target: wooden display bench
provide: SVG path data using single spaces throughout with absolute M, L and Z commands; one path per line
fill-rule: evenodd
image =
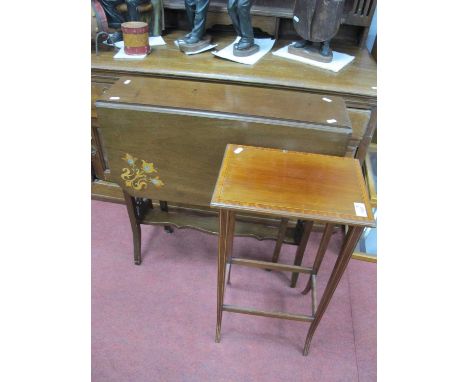
M 209 51 L 198 55 L 190 56 L 183 55 L 174 44 L 174 40 L 183 36 L 186 31 L 172 31 L 163 36 L 168 45 L 153 47 L 152 53 L 143 60 L 117 60 L 113 59 L 115 52 L 102 52 L 97 56 L 92 52 L 92 85 L 96 87 L 98 91 L 107 88 L 123 75 L 130 75 L 150 77 L 161 77 L 180 78 L 191 80 L 230 83 L 238 83 L 250 86 L 299 90 L 319 94 L 343 96 L 349 108 L 368 110 L 377 104 L 377 86 L 376 63 L 367 50 L 351 45 L 337 41 L 334 45 L 335 50 L 355 56 L 355 60 L 340 72 L 335 73 L 290 60 L 275 56 L 269 53 L 253 66 L 240 64 L 214 57 Z M 217 49 L 221 49 L 230 44 L 235 39 L 233 34 L 218 33 L 213 36 L 213 42 L 218 44 Z M 292 41 L 278 40 L 273 47 L 274 51 L 290 43 Z

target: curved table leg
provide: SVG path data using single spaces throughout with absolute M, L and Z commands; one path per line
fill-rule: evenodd
M 356 246 L 360 238 L 364 227 L 350 227 L 350 228 L 346 236 L 339 255 L 335 263 L 335 265 L 324 292 L 317 309 L 314 319 L 311 324 L 307 335 L 303 352 L 304 356 L 308 355 L 311 341 L 313 335 L 318 326 L 323 315 L 346 268 Z

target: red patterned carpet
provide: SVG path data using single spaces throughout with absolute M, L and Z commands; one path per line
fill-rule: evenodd
M 376 264 L 352 260 L 313 339 L 308 357 L 302 357 L 302 350 L 308 327 L 307 323 L 243 315 L 224 312 L 221 344 L 214 343 L 216 316 L 217 237 L 192 230 L 177 230 L 172 234 L 165 233 L 162 227 L 142 226 L 142 242 L 143 262 L 140 266 L 133 265 L 132 238 L 125 206 L 97 201 L 92 201 L 92 378 L 93 382 L 130 381 L 140 382 L 169 381 L 376 381 Z M 300 293 L 306 282 L 306 276 L 300 275 L 297 289 L 291 289 L 288 284 L 290 274 L 266 271 L 237 266 L 232 268 L 231 285 L 226 288 L 225 303 L 306 314 L 310 313 L 310 295 L 304 296 Z M 234 255 L 269 260 L 274 246 L 274 241 L 259 241 L 248 238 L 235 238 Z M 337 233 L 333 237 L 318 277 L 319 296 L 332 269 L 334 259 L 342 237 Z M 312 265 L 320 236 L 314 232 L 304 258 L 304 265 Z M 283 263 L 292 263 L 295 247 L 284 245 L 280 259 Z

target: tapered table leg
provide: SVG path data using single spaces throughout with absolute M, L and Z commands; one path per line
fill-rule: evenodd
M 219 217 L 219 229 L 218 252 L 218 265 L 217 288 L 217 320 L 215 342 L 219 343 L 221 339 L 221 329 L 223 308 L 225 284 L 225 280 L 226 260 L 230 250 L 232 249 L 232 244 L 234 235 L 235 221 L 235 213 L 225 210 L 220 210 Z
M 232 263 L 231 263 L 233 244 L 233 237 L 232 240 L 228 241 L 228 243 L 226 257 L 229 261 L 229 268 L 227 280 L 227 284 L 230 284 L 230 279 L 232 267 Z M 235 224 L 235 216 L 233 216 L 233 218 L 229 220 L 229 232 L 232 232 L 232 236 L 234 236 Z
M 140 224 L 135 224 L 137 225 L 132 225 L 133 236 L 134 252 L 134 264 L 136 265 L 140 265 L 142 261 L 141 252 L 141 228 Z
M 228 264 L 229 266 L 228 271 L 227 284 L 229 285 L 231 284 L 230 280 L 232 267 L 231 259 L 229 259 Z
M 131 196 L 127 193 L 123 192 L 129 218 L 131 226 L 133 236 L 134 254 L 134 262 L 136 265 L 140 265 L 142 260 L 141 259 L 141 230 L 137 215 L 136 214 L 136 203 L 135 198 Z
M 345 239 L 339 255 L 336 261 L 331 275 L 317 309 L 314 319 L 311 324 L 307 335 L 303 352 L 304 356 L 308 355 L 311 341 L 313 335 L 318 326 L 323 315 L 345 270 L 355 248 L 361 236 L 364 227 L 350 227 Z
M 313 275 L 317 275 L 324 256 L 328 247 L 333 231 L 334 225 L 332 224 L 326 224 L 324 232 L 314 261 L 312 273 Z M 310 278 L 302 294 L 306 295 L 311 289 L 311 280 Z
M 280 224 L 278 235 L 272 259 L 272 262 L 277 263 L 278 261 L 282 245 L 286 232 L 288 223 L 288 219 L 286 218 L 282 218 Z
M 297 248 L 294 263 L 294 265 L 301 266 L 304 254 L 312 229 L 313 225 L 313 221 L 304 221 L 304 230 L 299 244 Z M 292 275 L 291 284 L 291 288 L 294 288 L 296 286 L 298 278 L 298 273 L 294 272 Z

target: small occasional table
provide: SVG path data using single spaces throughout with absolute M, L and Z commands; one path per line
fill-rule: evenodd
M 281 150 L 228 144 L 211 201 L 211 207 L 219 209 L 218 279 L 217 294 L 217 321 L 215 342 L 220 342 L 223 311 L 308 322 L 310 326 L 306 338 L 303 355 L 307 355 L 312 337 L 329 303 L 350 259 L 354 249 L 365 227 L 374 227 L 375 223 L 359 162 L 355 159 Z M 278 217 L 284 219 L 293 218 L 305 221 L 305 229 L 310 232 L 313 222 L 325 223 L 325 230 L 312 268 L 301 266 L 302 256 L 296 257 L 294 265 L 278 264 L 276 255 L 272 262 L 232 257 L 233 239 L 236 212 L 250 212 Z M 228 259 L 231 265 L 240 265 L 277 271 L 291 272 L 296 280 L 299 273 L 304 273 L 310 276 L 304 293 L 311 291 L 312 301 L 312 314 L 308 315 L 258 310 L 253 308 L 224 304 L 224 298 L 226 266 Z M 316 295 L 316 278 L 331 235 L 334 225 L 348 225 L 349 228 L 323 294 L 318 303 Z

